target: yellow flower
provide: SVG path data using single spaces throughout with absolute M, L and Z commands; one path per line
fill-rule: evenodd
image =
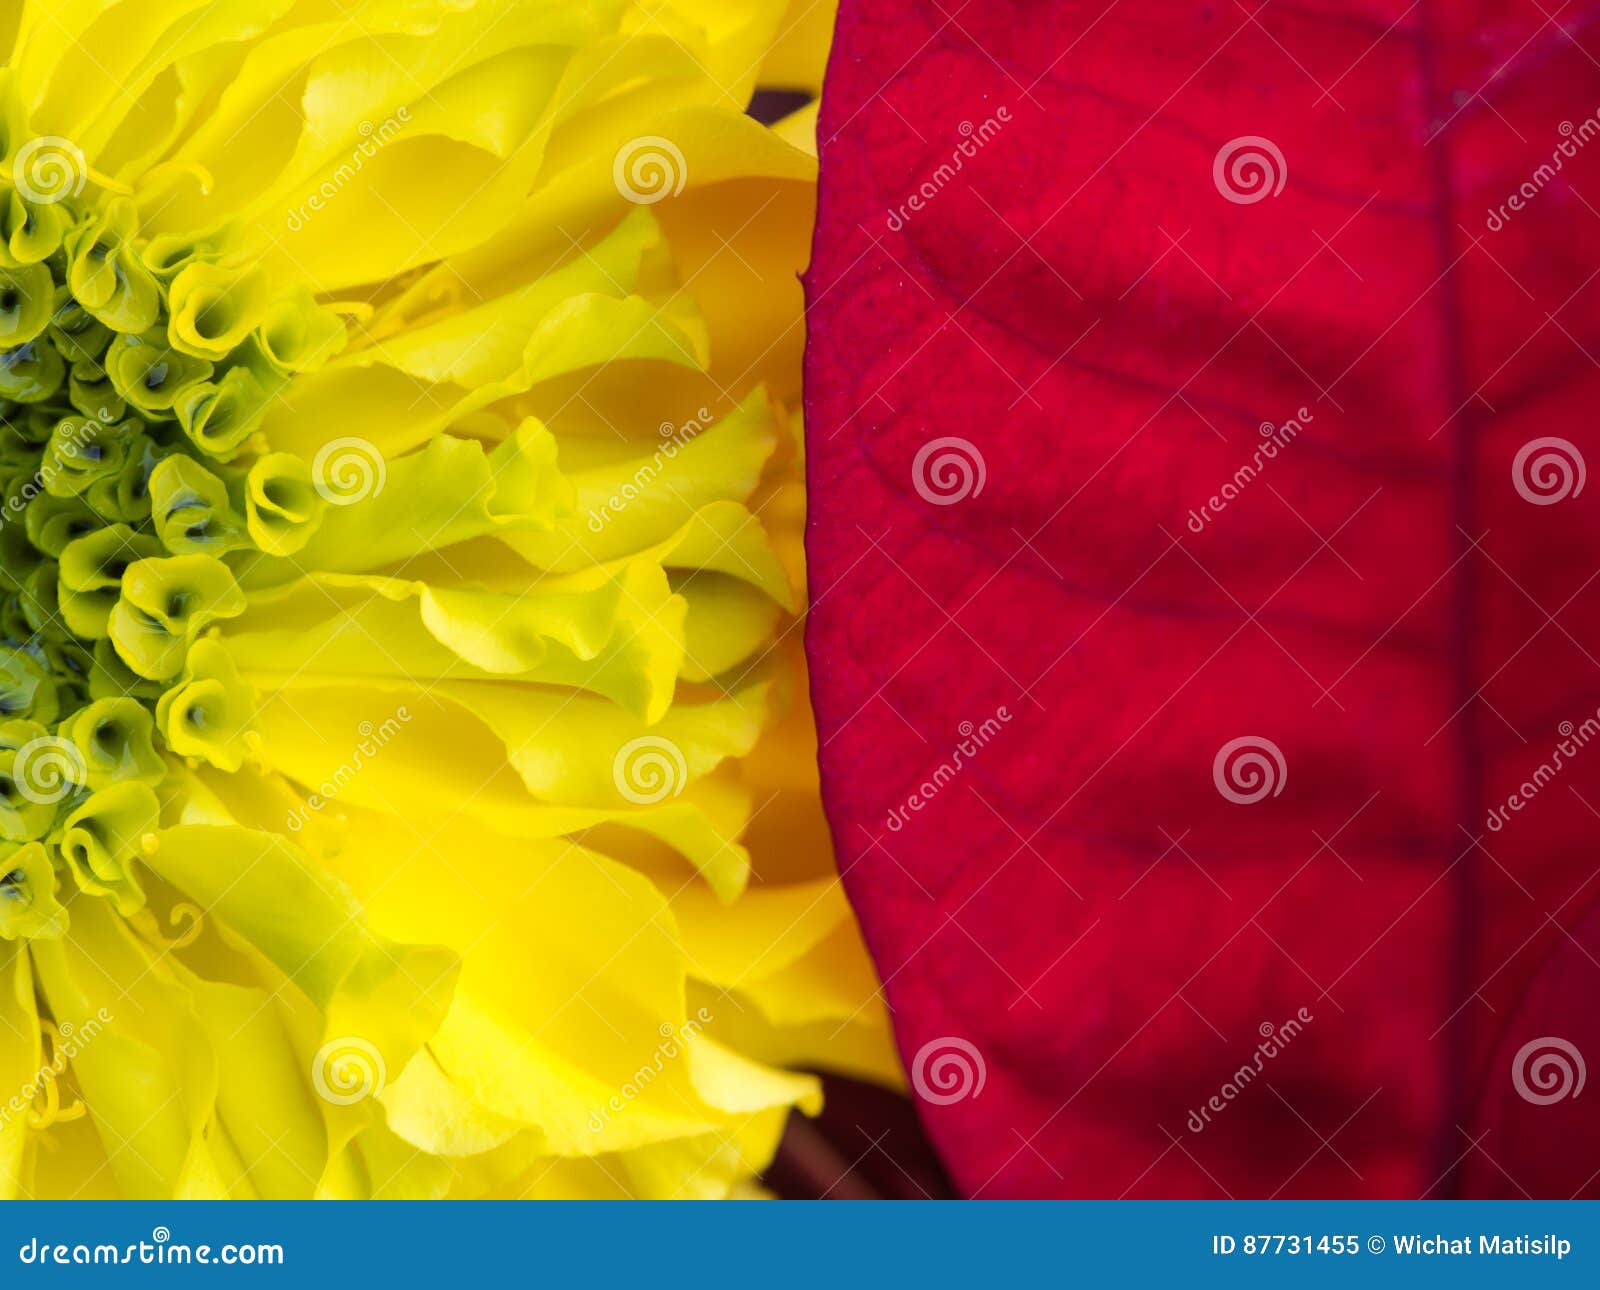
M 814 201 L 814 109 L 764 128 L 741 112 L 758 82 L 815 89 L 832 7 L 770 0 L 379 0 L 349 9 L 280 0 L 22 1 L 0 31 L 0 687 L 0 1195 L 255 1196 L 744 1195 L 793 1109 L 817 1106 L 812 1065 L 895 1079 L 877 987 L 837 881 L 818 801 L 796 615 L 803 602 L 799 285 Z

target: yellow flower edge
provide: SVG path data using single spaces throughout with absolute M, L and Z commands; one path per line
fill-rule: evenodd
M 797 616 L 804 604 L 800 285 L 815 201 L 814 110 L 765 128 L 742 113 L 757 84 L 817 89 L 833 6 L 746 0 L 291 3 L 286 0 L 21 0 L 0 12 L 0 768 L 0 1163 L 0 1197 L 714 1197 L 752 1195 L 792 1109 L 817 1110 L 816 1068 L 898 1080 L 879 989 L 840 887 L 820 806 Z

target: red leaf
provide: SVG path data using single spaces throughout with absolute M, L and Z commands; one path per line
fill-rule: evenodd
M 821 192 L 807 365 L 814 682 L 826 795 L 848 886 L 881 971 L 930 1134 L 969 1195 L 1593 1195 L 1600 1155 L 1599 1091 L 1538 1105 L 1520 1096 L 1510 1063 L 1530 1040 L 1556 1038 L 1598 1059 L 1600 746 L 1584 747 L 1600 697 L 1600 488 L 1563 490 L 1529 442 L 1559 436 L 1568 465 L 1595 454 L 1600 248 L 1600 12 L 1508 3 L 1307 5 L 845 1 L 824 101 Z M 1240 738 L 1262 751 L 1272 791 L 1245 804 L 1219 790 L 1214 760 Z M 1268 174 L 1229 168 L 1228 144 L 1265 156 Z M 981 1061 L 981 1092 L 960 1080 Z

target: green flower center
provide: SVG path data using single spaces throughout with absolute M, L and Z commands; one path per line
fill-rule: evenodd
M 0 938 L 61 935 L 67 920 L 57 895 L 65 880 L 131 915 L 145 903 L 133 862 L 155 842 L 163 784 L 174 756 L 236 770 L 249 750 L 253 695 L 211 633 L 214 624 L 244 611 L 239 579 L 251 563 L 297 550 L 320 521 L 323 503 L 304 461 L 265 449 L 262 420 L 295 373 L 321 364 L 344 340 L 341 322 L 306 296 L 277 298 L 225 231 L 198 239 L 140 238 L 130 201 L 43 200 L 0 188 L 0 343 L 0 875 Z

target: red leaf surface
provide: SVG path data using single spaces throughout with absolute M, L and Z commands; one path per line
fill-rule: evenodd
M 1567 1196 L 1600 1186 L 1600 1089 L 1576 1094 L 1582 1060 L 1600 1061 L 1600 738 L 1599 487 L 1580 488 L 1600 384 L 1600 8 L 1500 2 L 1220 3 L 845 0 L 821 115 L 822 175 L 807 362 L 814 685 L 826 795 L 847 884 L 880 969 L 928 1130 L 962 1191 L 981 1196 Z

